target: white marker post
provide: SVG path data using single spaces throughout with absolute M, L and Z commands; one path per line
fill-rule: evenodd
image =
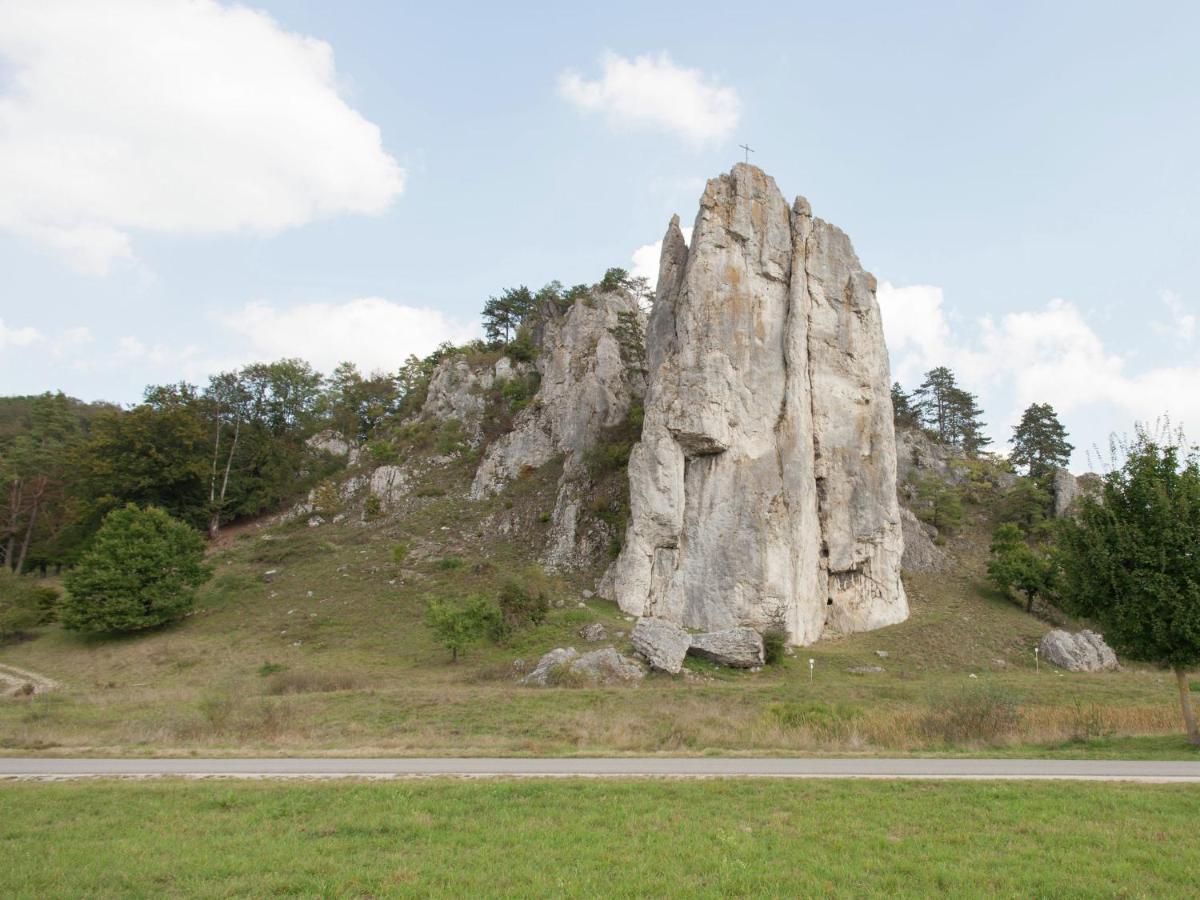
M 1039 646 L 1034 648 L 1035 662 L 1035 671 L 1040 674 L 1040 650 Z
M 815 665 L 815 659 L 809 658 L 808 662 L 809 666 L 810 674 L 810 685 L 813 681 L 813 672 Z

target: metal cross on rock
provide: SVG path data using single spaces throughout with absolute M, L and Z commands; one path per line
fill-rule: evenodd
M 749 158 L 749 154 L 755 151 L 746 144 L 739 145 L 739 147 L 745 151 L 745 161 L 748 165 Z

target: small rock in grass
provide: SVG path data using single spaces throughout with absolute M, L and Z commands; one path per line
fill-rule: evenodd
M 876 656 L 882 659 L 887 659 L 889 656 L 889 652 L 885 650 L 876 650 L 875 653 Z
M 606 640 L 608 636 L 607 631 L 604 625 L 600 623 L 592 623 L 580 629 L 579 634 L 582 639 L 590 643 Z
M 869 665 L 847 667 L 847 672 L 854 674 L 878 674 L 884 672 L 883 668 L 879 666 Z

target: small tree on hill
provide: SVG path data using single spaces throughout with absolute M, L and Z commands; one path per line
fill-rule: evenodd
M 171 518 L 165 511 L 153 507 L 141 509 L 131 504 L 109 513 L 79 562 L 63 580 L 69 594 L 61 601 L 61 621 L 67 629 L 91 632 L 130 632 L 155 627 L 182 617 L 193 608 L 196 590 L 212 573 L 204 563 L 204 540 L 197 531 Z
M 940 530 L 952 531 L 960 525 L 964 514 L 960 492 L 956 487 L 931 472 L 917 481 L 917 504 L 916 511 L 920 518 Z
M 527 286 L 522 285 L 516 288 L 507 289 L 498 297 L 492 297 L 485 303 L 483 314 L 485 336 L 494 343 L 506 344 L 510 341 L 520 327 L 533 312 L 537 304 L 536 298 Z
M 1014 465 L 1024 467 L 1032 478 L 1042 478 L 1052 473 L 1055 468 L 1065 466 L 1074 447 L 1067 440 L 1067 433 L 1050 404 L 1034 403 L 1026 409 L 1020 421 L 1013 429 L 1014 433 L 1010 441 L 1012 448 L 1010 459 Z
M 1054 568 L 1050 561 L 1036 552 L 1026 541 L 1019 527 L 1013 523 L 1004 523 L 997 528 L 991 543 L 991 556 L 987 568 L 988 577 L 997 588 L 1006 593 L 1015 589 L 1025 596 L 1025 611 L 1031 613 L 1036 599 L 1049 593 L 1053 587 Z
M 1172 668 L 1176 677 L 1184 725 L 1192 742 L 1200 745 L 1200 733 L 1190 700 L 1188 671 L 1200 664 L 1200 458 L 1177 433 L 1158 440 L 1141 428 L 1134 442 L 1124 449 L 1124 461 L 1103 478 L 1100 498 L 1085 494 L 1080 500 L 1079 517 L 1060 520 L 1061 601 L 1070 611 L 1098 622 L 1111 645 L 1124 656 Z
M 426 615 L 426 621 L 438 642 L 451 652 L 452 662 L 456 662 L 460 655 L 465 654 L 466 648 L 486 635 L 501 630 L 500 612 L 497 606 L 483 596 L 473 596 L 461 605 L 439 600 L 430 600 Z

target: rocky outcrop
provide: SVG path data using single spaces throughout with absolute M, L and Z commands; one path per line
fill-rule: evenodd
M 896 427 L 895 433 L 898 487 L 910 484 L 925 475 L 933 474 L 950 484 L 958 484 L 965 480 L 965 467 L 961 464 L 965 459 L 965 453 L 959 448 L 935 440 L 920 428 L 908 427 Z
M 1054 471 L 1052 486 L 1054 501 L 1054 514 L 1056 518 L 1066 517 L 1074 511 L 1080 498 L 1084 496 L 1094 496 L 1099 494 L 1102 484 L 1101 478 L 1097 474 L 1089 472 L 1076 477 L 1064 468 L 1059 468 Z
M 919 520 L 917 516 L 906 507 L 901 506 L 900 511 L 902 524 L 904 545 L 902 560 L 903 571 L 922 572 L 937 572 L 944 571 L 950 567 L 951 563 L 946 553 L 934 543 L 933 539 L 937 534 L 937 530 Z
M 643 618 L 636 623 L 630 638 L 635 650 L 652 668 L 672 674 L 678 674 L 682 669 L 683 662 L 691 645 L 692 638 L 686 631 L 674 623 L 663 619 Z
M 580 655 L 574 647 L 554 649 L 543 655 L 532 671 L 520 679 L 519 683 L 530 686 L 544 687 L 557 685 L 568 686 L 579 683 L 602 684 L 636 684 L 645 677 L 645 670 L 632 660 L 623 656 L 611 647 L 604 648 Z
M 664 237 L 656 302 L 647 327 L 648 384 L 642 438 L 630 458 L 631 518 L 623 550 L 604 585 L 625 611 L 709 631 L 745 625 L 762 629 L 782 618 L 794 643 L 807 644 L 826 634 L 865 630 L 901 621 L 909 614 L 900 574 L 902 546 L 888 362 L 872 276 L 862 269 L 845 234 L 814 216 L 802 197 L 789 209 L 773 180 L 753 166 L 741 164 L 707 184 L 689 249 L 675 218 Z
M 435 368 L 430 378 L 426 399 L 421 411 L 421 416 L 443 422 L 454 420 L 459 422 L 470 446 L 477 446 L 483 440 L 483 419 L 487 404 L 487 392 L 499 381 L 526 377 L 532 370 L 527 363 L 515 362 L 504 356 L 493 363 L 473 363 L 464 353 L 455 353 L 442 359 Z
M 377 468 L 372 472 L 369 481 L 369 488 L 370 494 L 378 499 L 384 509 L 394 506 L 409 493 L 411 476 L 405 467 L 393 465 L 385 465 Z
M 310 450 L 317 453 L 324 453 L 339 457 L 347 457 L 353 448 L 351 444 L 335 431 L 329 430 L 324 430 L 308 438 L 305 442 L 305 446 Z
M 550 569 L 568 568 L 593 562 L 609 543 L 609 536 L 600 523 L 586 522 L 582 513 L 589 496 L 585 454 L 607 430 L 624 423 L 632 402 L 644 394 L 644 380 L 639 368 L 628 361 L 617 335 L 624 316 L 640 323 L 644 317 L 635 298 L 625 291 L 595 292 L 576 300 L 566 311 L 550 317 L 541 328 L 541 350 L 536 364 L 541 380 L 534 401 L 518 414 L 511 430 L 489 445 L 474 478 L 470 495 L 477 500 L 497 492 L 527 469 L 536 469 L 562 455 L 564 463 L 543 562 Z
M 1104 641 L 1101 635 L 1086 629 L 1074 634 L 1060 629 L 1056 629 L 1046 634 L 1038 645 L 1042 658 L 1061 668 L 1071 671 L 1093 672 L 1119 669 L 1119 664 L 1115 653 Z
M 764 665 L 764 645 L 760 634 L 752 628 L 741 627 L 719 631 L 691 635 L 689 653 L 722 665 L 738 668 L 752 668 Z

